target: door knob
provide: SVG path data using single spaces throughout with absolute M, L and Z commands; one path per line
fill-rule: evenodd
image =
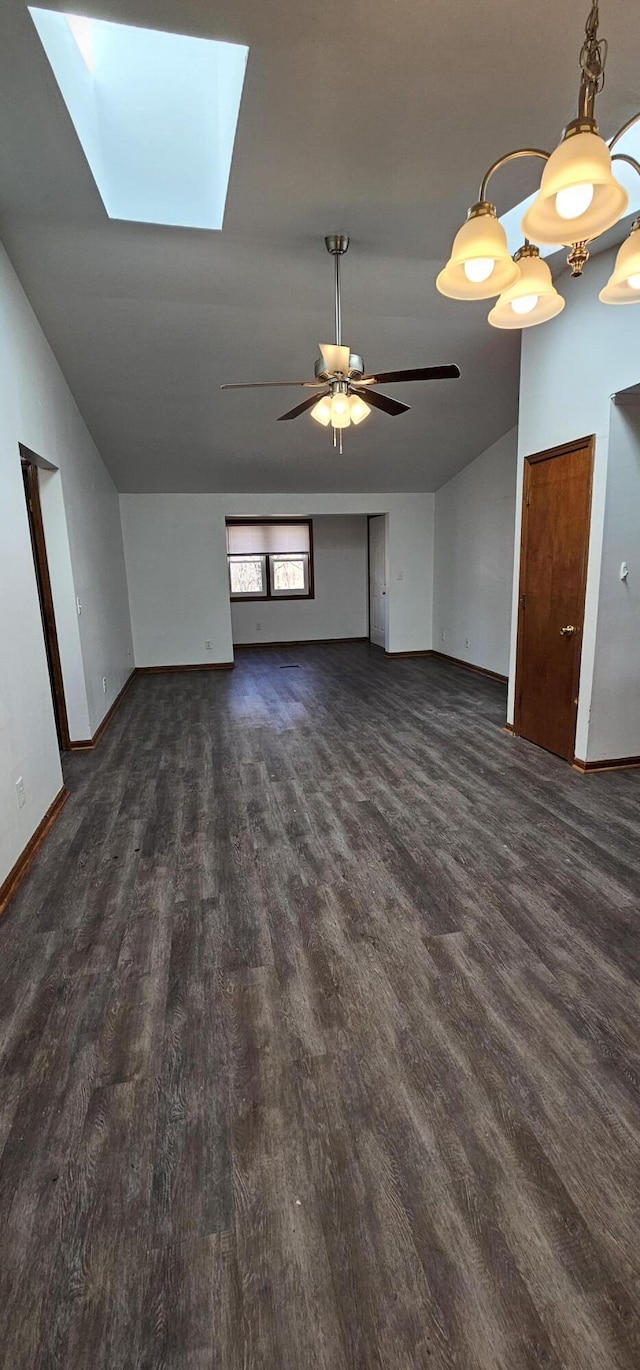
M 576 630 L 575 626 L 571 625 L 566 626 L 561 628 L 560 633 L 561 635 L 569 637 L 575 634 Z

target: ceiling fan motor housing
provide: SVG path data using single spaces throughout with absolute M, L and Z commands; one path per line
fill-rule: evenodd
M 364 373 L 364 364 L 361 356 L 354 353 L 350 353 L 349 360 L 349 370 L 348 375 L 345 379 L 359 380 Z M 316 380 L 325 381 L 329 381 L 336 374 L 327 370 L 323 358 L 321 357 L 315 361 L 314 371 Z
M 350 240 L 348 235 L 338 234 L 325 235 L 325 244 L 328 252 L 332 255 L 343 255 L 348 249 Z

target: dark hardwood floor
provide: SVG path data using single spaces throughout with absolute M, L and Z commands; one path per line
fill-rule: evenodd
M 475 1370 L 637 1370 L 640 1365 L 640 954 L 639 915 L 640 771 L 580 776 L 559 760 L 503 733 L 504 687 L 433 660 L 386 660 L 376 648 L 345 646 L 239 653 L 236 671 L 146 676 L 135 682 L 96 753 L 71 755 L 65 765 L 72 797 L 0 924 L 0 1364 L 10 1370 Z

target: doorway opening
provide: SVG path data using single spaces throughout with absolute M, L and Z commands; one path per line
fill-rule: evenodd
M 21 464 L 37 585 L 58 742 L 61 750 L 69 750 L 70 740 L 60 656 L 40 499 L 39 468 L 21 445 Z
M 525 458 L 524 473 L 514 727 L 515 733 L 572 763 L 574 759 L 590 529 L 594 438 L 585 438 Z
M 369 516 L 368 523 L 369 555 L 369 637 L 371 643 L 385 649 L 387 638 L 387 594 L 386 571 L 386 515 Z

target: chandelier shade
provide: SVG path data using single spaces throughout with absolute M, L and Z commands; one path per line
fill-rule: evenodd
M 602 303 L 615 305 L 640 304 L 640 217 L 634 221 L 631 232 L 622 244 L 618 252 L 612 275 L 598 296 Z
M 440 293 L 450 298 L 461 300 L 480 300 L 492 298 L 516 282 L 520 274 L 519 268 L 509 253 L 505 231 L 497 218 L 495 207 L 484 200 L 470 208 L 467 220 L 458 231 L 453 243 L 449 260 L 437 277 L 436 284 Z
M 565 306 L 565 301 L 555 288 L 548 265 L 541 259 L 537 248 L 527 245 L 517 254 L 520 273 L 518 281 L 501 295 L 488 316 L 489 322 L 494 327 L 505 329 L 520 329 L 533 326 L 547 321 L 559 314 Z
M 437 277 L 436 286 L 442 294 L 462 301 L 500 296 L 488 315 L 491 325 L 502 328 L 523 328 L 547 321 L 561 312 L 565 305 L 533 243 L 571 248 L 566 260 L 573 278 L 581 276 L 590 257 L 589 244 L 620 222 L 629 207 L 629 195 L 613 174 L 613 162 L 622 161 L 640 176 L 640 161 L 629 152 L 613 151 L 623 137 L 640 119 L 640 111 L 627 120 L 607 142 L 600 136 L 595 115 L 596 98 L 604 87 L 608 42 L 599 36 L 599 0 L 591 0 L 578 60 L 580 72 L 577 115 L 564 129 L 562 139 L 553 153 L 533 146 L 517 147 L 495 159 L 482 177 L 477 203 L 469 211 L 468 220 L 455 237 L 449 261 Z M 519 274 L 513 275 L 505 258 L 506 240 L 488 197 L 488 184 L 506 165 L 523 158 L 537 158 L 545 163 L 539 189 L 523 216 L 521 225 L 525 243 L 512 262 Z M 604 304 L 640 304 L 640 218 L 634 222 L 630 236 L 620 249 L 613 273 L 598 297 Z
M 597 132 L 594 122 L 577 120 L 568 126 L 564 138 L 545 165 L 538 194 L 522 219 L 522 232 L 527 238 L 550 245 L 590 241 L 614 225 L 624 213 L 628 204 L 627 193 L 612 174 L 610 149 Z

